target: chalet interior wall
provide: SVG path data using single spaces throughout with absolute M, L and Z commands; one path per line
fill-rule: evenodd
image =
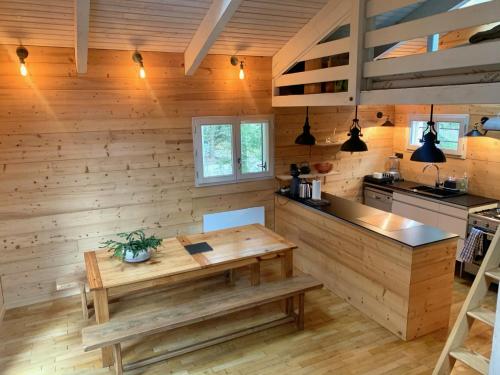
M 200 231 L 202 213 L 265 205 L 268 225 L 273 225 L 273 180 L 194 189 L 193 149 L 190 120 L 193 116 L 271 113 L 271 58 L 246 58 L 247 80 L 239 81 L 237 69 L 230 65 L 228 56 L 208 56 L 194 77 L 184 77 L 183 54 L 143 53 L 148 79 L 138 79 L 137 68 L 131 58 L 132 52 L 89 50 L 88 74 L 76 76 L 73 49 L 29 47 L 28 78 L 19 76 L 15 46 L 5 46 L 0 51 L 0 193 L 0 272 L 6 306 L 10 307 L 51 299 L 63 295 L 55 292 L 55 278 L 82 269 L 83 252 L 116 233 L 142 228 L 161 236 L 169 236 Z
M 359 113 L 360 123 L 363 129 L 363 140 L 367 142 L 369 151 L 364 153 L 346 153 L 340 151 L 340 146 L 330 146 L 326 147 L 316 146 L 302 146 L 294 144 L 295 139 L 302 130 L 305 117 L 305 108 L 275 108 L 276 124 L 276 174 L 288 173 L 290 163 L 310 162 L 311 167 L 315 162 L 328 161 L 334 165 L 333 169 L 341 171 L 340 175 L 328 176 L 323 187 L 324 191 L 348 198 L 360 200 L 362 196 L 362 180 L 365 175 L 384 170 L 387 157 L 392 154 L 393 144 L 393 128 L 379 126 L 386 120 L 376 118 L 376 112 L 380 111 L 394 119 L 394 106 L 359 106 Z M 327 137 L 333 138 L 333 134 L 336 128 L 336 138 L 346 139 L 348 130 L 354 116 L 354 107 L 346 106 L 330 107 L 313 107 L 309 108 L 311 130 L 318 142 L 324 142 Z
M 467 173 L 469 180 L 469 191 L 474 194 L 500 199 L 500 134 L 496 132 L 489 132 L 488 137 L 470 138 L 466 139 L 467 147 L 466 159 L 448 158 L 446 163 L 440 164 L 442 178 L 449 176 L 460 177 Z M 429 106 L 398 106 L 396 108 L 396 128 L 394 134 L 394 151 L 404 153 L 404 158 L 401 162 L 402 172 L 405 179 L 428 184 L 434 184 L 436 176 L 434 171 L 430 170 L 423 174 L 422 167 L 426 164 L 410 161 L 411 152 L 406 149 L 406 138 L 408 134 L 408 121 L 411 114 L 429 114 Z M 435 113 L 448 114 L 470 114 L 470 120 L 469 129 L 484 116 L 496 116 L 500 111 L 500 105 L 477 105 L 449 106 L 441 105 L 435 107 Z

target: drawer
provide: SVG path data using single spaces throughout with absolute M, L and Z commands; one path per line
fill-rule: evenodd
M 454 217 L 466 220 L 468 219 L 468 215 L 469 213 L 467 209 L 462 209 L 449 206 L 444 204 L 440 204 L 439 211 L 441 213 L 450 216 L 454 216 Z
M 442 230 L 459 235 L 461 238 L 465 238 L 467 234 L 467 221 L 462 219 L 457 218 L 440 213 L 436 215 L 438 219 L 437 222 L 437 226 Z
M 393 196 L 393 199 L 398 201 L 430 210 L 437 212 L 441 211 L 440 210 L 440 204 L 424 199 L 409 195 L 399 193 L 395 192 Z
M 393 199 L 392 208 L 392 212 L 397 215 L 411 219 L 430 226 L 437 227 L 438 225 L 438 215 L 424 208 L 419 207 L 409 204 L 394 200 Z

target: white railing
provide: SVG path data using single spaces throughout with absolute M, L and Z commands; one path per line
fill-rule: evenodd
M 455 9 L 376 29 L 372 28 L 374 17 L 414 4 L 422 3 L 424 0 L 353 0 L 350 13 L 351 37 L 313 45 L 294 62 L 306 61 L 349 52 L 349 65 L 310 70 L 302 72 L 274 76 L 274 87 L 273 106 L 310 105 L 329 105 L 403 103 L 500 103 L 500 82 L 484 78 L 488 72 L 495 71 L 500 72 L 500 39 L 474 44 L 468 44 L 448 49 L 405 56 L 383 59 L 374 59 L 373 54 L 376 47 L 390 45 L 419 38 L 500 22 L 500 0 L 494 0 L 461 9 Z M 350 89 L 346 92 L 279 96 L 279 88 L 294 85 L 302 85 L 347 80 Z M 478 75 L 486 67 L 484 76 Z M 373 81 L 379 82 L 372 86 Z M 379 84 L 386 81 L 390 83 Z M 434 83 L 431 77 L 435 77 Z

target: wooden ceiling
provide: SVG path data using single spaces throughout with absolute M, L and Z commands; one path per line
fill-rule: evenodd
M 214 0 L 91 0 L 88 39 L 88 48 L 174 52 L 184 52 L 211 5 Z M 272 56 L 294 35 L 329 1 L 327 0 L 244 0 L 230 21 L 212 46 L 209 53 Z M 74 2 L 69 0 L 10 0 L 0 2 L 0 44 L 74 47 Z

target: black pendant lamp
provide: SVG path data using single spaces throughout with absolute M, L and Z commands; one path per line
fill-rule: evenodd
M 412 153 L 410 160 L 419 162 L 434 163 L 442 163 L 446 162 L 446 157 L 443 152 L 436 145 L 441 142 L 437 139 L 437 132 L 435 128 L 435 122 L 433 122 L 433 105 L 431 105 L 431 109 L 430 120 L 427 124 L 427 128 L 424 130 L 422 138 L 420 142 L 424 144 Z
M 364 152 L 368 150 L 366 143 L 360 139 L 362 135 L 358 117 L 358 106 L 356 105 L 355 113 L 355 117 L 351 126 L 349 130 L 348 136 L 350 137 L 347 141 L 343 143 L 341 147 L 341 151 L 350 152 Z
M 305 122 L 303 128 L 303 132 L 296 138 L 295 143 L 295 144 L 304 145 L 315 145 L 316 141 L 314 136 L 310 133 L 310 128 L 308 114 L 308 106 L 306 109 L 306 117 Z

